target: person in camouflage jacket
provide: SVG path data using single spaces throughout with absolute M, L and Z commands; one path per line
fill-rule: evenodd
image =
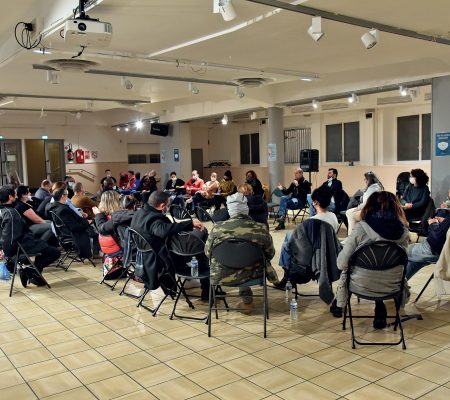
M 210 260 L 210 279 L 212 284 L 234 285 L 236 283 L 248 281 L 261 276 L 261 270 L 259 265 L 246 268 L 238 271 L 225 268 L 220 264 L 211 256 L 212 248 L 224 240 L 231 238 L 245 239 L 256 243 L 261 246 L 265 254 L 267 279 L 274 283 L 278 282 L 278 278 L 276 272 L 269 261 L 276 255 L 272 239 L 266 224 L 258 223 L 248 216 L 247 198 L 242 193 L 237 193 L 227 197 L 227 207 L 230 215 L 230 219 L 216 224 L 213 228 L 208 238 L 205 249 L 206 254 Z M 244 287 L 240 289 L 240 294 L 243 298 L 245 304 L 252 304 L 252 292 L 250 287 Z

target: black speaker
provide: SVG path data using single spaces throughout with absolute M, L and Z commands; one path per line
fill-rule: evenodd
M 300 151 L 300 168 L 302 168 L 304 172 L 318 172 L 319 170 L 319 150 L 315 149 L 305 149 Z
M 151 135 L 164 136 L 168 136 L 169 130 L 169 125 L 165 124 L 156 123 L 152 123 L 150 129 L 150 133 Z

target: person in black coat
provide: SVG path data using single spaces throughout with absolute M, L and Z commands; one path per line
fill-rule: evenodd
M 165 189 L 166 191 L 170 192 L 171 195 L 181 195 L 185 194 L 186 190 L 185 192 L 184 186 L 185 182 L 181 179 L 177 178 L 176 171 L 175 173 L 174 171 L 170 173 L 170 179 L 167 181 Z
M 14 257 L 17 252 L 17 244 L 20 243 L 26 252 L 30 254 L 40 253 L 35 259 L 34 263 L 37 269 L 42 272 L 44 268 L 59 258 L 60 254 L 59 250 L 49 245 L 43 241 L 35 238 L 18 211 L 14 208 L 13 204 L 17 197 L 15 189 L 10 185 L 5 185 L 0 188 L 0 209 L 1 221 L 0 225 L 1 231 L 1 242 L 4 253 L 7 257 Z M 28 281 L 42 287 L 45 283 L 29 268 L 20 268 L 19 273 L 22 284 L 26 288 Z
M 410 183 L 407 187 L 402 197 L 401 201 L 402 207 L 405 213 L 407 220 L 420 219 L 423 215 L 427 207 L 430 200 L 430 192 L 427 185 L 429 178 L 427 174 L 421 169 L 411 169 Z
M 285 229 L 285 220 L 288 209 L 293 210 L 302 209 L 307 203 L 307 196 L 311 191 L 311 183 L 306 180 L 303 176 L 303 170 L 300 168 L 296 168 L 294 174 L 294 179 L 288 188 L 286 188 L 280 184 L 278 188 L 283 192 L 283 196 L 281 197 L 278 214 L 279 218 L 278 219 L 279 225 L 274 229 L 278 230 Z
M 82 259 L 88 259 L 92 258 L 92 254 L 90 238 L 96 236 L 95 232 L 91 227 L 89 221 L 75 213 L 66 203 L 68 195 L 67 187 L 63 186 L 63 187 L 53 192 L 54 201 L 49 208 L 49 213 L 54 213 L 65 224 L 63 229 L 67 230 L 66 234 L 71 235 L 77 250 L 78 255 Z
M 190 220 L 177 223 L 171 221 L 164 213 L 167 211 L 170 195 L 162 191 L 156 191 L 151 194 L 147 203 L 144 204 L 142 208 L 135 212 L 131 224 L 131 228 L 136 231 L 145 238 L 152 248 L 153 252 L 147 252 L 142 254 L 144 269 L 144 275 L 143 280 L 147 289 L 154 290 L 158 288 L 162 285 L 166 288 L 175 290 L 175 273 L 173 265 L 171 265 L 169 252 L 166 246 L 166 241 L 171 237 L 183 231 L 202 230 L 203 226 L 198 220 Z M 202 297 L 207 296 L 204 288 L 202 291 Z
M 256 196 L 261 196 L 263 199 L 264 195 L 264 191 L 261 183 L 257 177 L 256 172 L 252 170 L 248 170 L 246 174 L 246 183 L 250 184 L 252 187 L 253 194 Z

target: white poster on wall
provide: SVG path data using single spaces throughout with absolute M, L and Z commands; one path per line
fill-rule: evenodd
M 268 145 L 268 161 L 276 161 L 277 159 L 277 151 L 276 144 L 271 144 L 270 142 Z
M 166 161 L 166 151 L 161 151 L 160 154 L 160 163 L 165 163 Z

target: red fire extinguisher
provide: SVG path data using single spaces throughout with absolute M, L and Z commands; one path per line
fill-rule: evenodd
M 77 163 L 79 164 L 83 164 L 85 159 L 84 150 L 80 149 L 77 149 L 75 152 L 75 158 Z
M 70 144 L 68 145 L 67 156 L 67 160 L 69 163 L 73 163 L 74 161 L 74 157 L 72 148 L 72 144 Z

